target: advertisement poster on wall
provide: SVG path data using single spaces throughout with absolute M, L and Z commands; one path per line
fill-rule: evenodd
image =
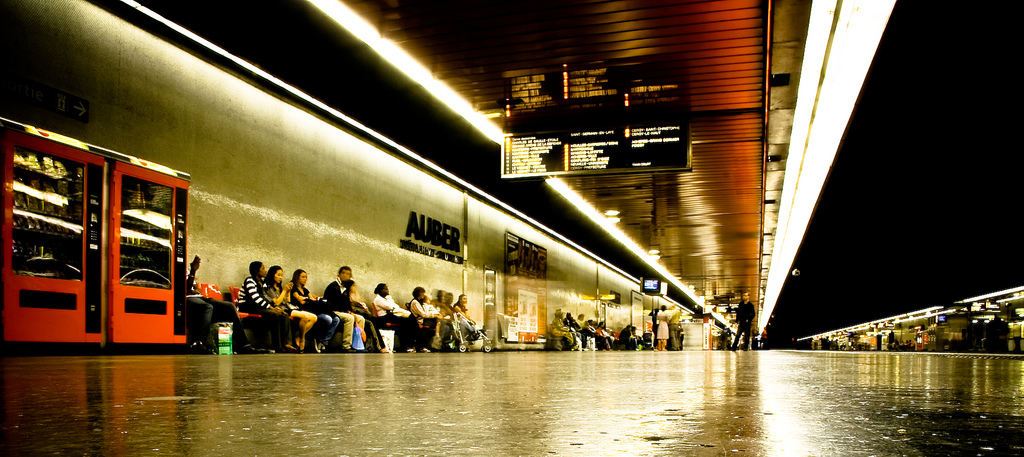
M 546 249 L 506 231 L 506 276 L 508 283 L 507 287 L 505 313 L 509 320 L 509 341 L 538 342 L 538 337 L 546 333 L 545 323 L 546 313 L 546 294 L 547 290 L 546 279 L 547 253 Z

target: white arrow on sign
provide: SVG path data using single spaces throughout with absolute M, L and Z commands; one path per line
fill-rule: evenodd
M 79 114 L 77 115 L 82 116 L 86 113 L 86 109 L 80 100 L 74 107 L 74 108 L 78 110 Z

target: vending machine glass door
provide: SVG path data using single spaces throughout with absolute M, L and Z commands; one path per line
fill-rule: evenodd
M 81 248 L 83 233 L 82 218 L 85 168 L 83 164 L 19 146 L 14 146 L 13 190 L 13 238 L 12 267 L 16 275 L 81 281 L 82 277 L 83 252 Z
M 174 188 L 150 182 L 131 176 L 124 176 L 121 185 L 120 232 L 120 285 L 171 290 L 172 216 Z
M 99 342 L 101 337 L 101 297 L 98 293 L 89 294 L 100 285 L 99 234 L 104 160 L 92 154 L 43 139 L 7 130 L 0 130 L 3 140 L 4 213 L 3 230 L 3 339 L 7 341 L 38 342 Z
M 117 161 L 114 166 L 111 193 L 111 216 L 110 321 L 109 329 L 110 341 L 114 343 L 176 343 L 185 341 L 184 327 L 177 320 L 183 319 L 181 299 L 176 299 L 175 282 L 185 280 L 176 270 L 181 262 L 176 262 L 175 249 L 185 240 L 177 241 L 180 228 L 175 224 L 178 195 L 188 182 L 157 172 Z

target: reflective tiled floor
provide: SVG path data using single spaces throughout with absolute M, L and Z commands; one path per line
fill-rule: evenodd
M 773 352 L 644 352 L 412 354 L 262 355 L 224 356 L 125 356 L 0 358 L 2 433 L 0 455 L 522 455 L 1024 455 L 1024 364 L 1020 358 L 990 358 L 929 354 Z

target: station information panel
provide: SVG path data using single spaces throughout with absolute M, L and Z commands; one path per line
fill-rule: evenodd
M 640 126 L 516 135 L 506 137 L 502 146 L 502 178 L 539 177 L 543 176 L 643 172 L 690 169 L 690 142 L 688 124 L 671 124 L 669 125 Z

